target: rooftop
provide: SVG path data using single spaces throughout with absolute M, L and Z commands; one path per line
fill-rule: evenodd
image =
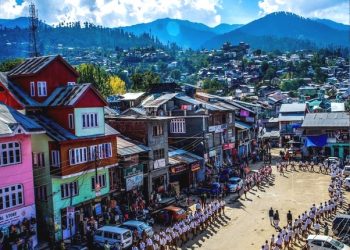
M 279 112 L 282 113 L 290 113 L 301 112 L 305 112 L 306 110 L 306 104 L 304 103 L 289 103 L 285 104 L 282 104 Z
M 322 127 L 328 127 L 332 128 L 334 127 L 338 127 L 345 128 L 343 127 L 349 128 L 350 126 L 350 118 L 348 113 L 342 112 L 338 112 L 334 113 L 314 113 L 306 114 L 304 121 L 302 125 L 303 128 Z
M 118 154 L 122 156 L 126 156 L 130 155 L 137 154 L 150 151 L 150 149 L 146 146 L 136 141 L 134 141 L 126 137 L 122 136 L 118 136 L 117 143 L 117 150 Z

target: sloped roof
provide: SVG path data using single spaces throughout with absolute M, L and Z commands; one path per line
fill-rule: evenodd
M 279 112 L 282 113 L 290 113 L 301 112 L 305 112 L 306 108 L 306 103 L 288 103 L 286 104 L 282 104 Z
M 235 121 L 235 127 L 236 127 L 243 130 L 252 128 L 252 126 L 243 122 L 236 120 Z
M 77 76 L 79 75 L 78 74 L 76 70 L 70 65 L 59 55 L 52 55 L 48 56 L 36 57 L 26 59 L 25 61 L 10 71 L 8 75 L 11 79 L 11 77 L 22 76 L 28 76 L 33 75 L 39 72 L 47 66 L 56 59 L 58 59 L 62 62 Z
M 182 163 L 190 164 L 198 161 L 202 161 L 203 159 L 203 158 L 199 156 L 189 152 L 181 149 L 169 148 L 168 152 L 169 160 L 169 164 L 172 165 L 176 165 Z
M 141 97 L 146 93 L 144 92 L 138 92 L 132 93 L 134 92 L 130 92 L 126 93 L 120 96 L 123 98 L 121 99 L 127 101 L 131 100 L 135 100 Z
M 177 95 L 179 95 L 176 93 L 172 93 L 170 94 L 166 94 L 162 95 L 157 98 L 153 100 L 148 101 L 142 104 L 143 107 L 146 108 L 157 108 L 173 98 Z
M 336 127 L 341 127 L 341 128 L 345 127 L 349 128 L 350 126 L 350 118 L 348 113 L 344 112 L 337 112 L 333 113 L 312 113 L 306 114 L 305 118 L 302 125 L 303 128 L 322 127 L 331 127 L 329 128 Z
M 0 134 L 3 135 L 12 134 L 19 124 L 26 132 L 31 133 L 36 132 L 36 133 L 40 132 L 44 133 L 45 132 L 42 126 L 41 126 L 33 120 L 17 111 L 14 109 L 2 103 L 0 103 Z
M 300 121 L 304 120 L 304 115 L 282 115 L 280 112 L 278 119 L 280 122 L 283 121 Z
M 175 98 L 191 104 L 196 105 L 200 105 L 205 109 L 209 110 L 210 111 L 227 111 L 227 109 L 214 104 L 209 103 L 202 100 L 198 100 L 185 95 L 176 95 Z
M 150 151 L 150 148 L 140 143 L 141 142 L 134 141 L 126 137 L 122 136 L 118 136 L 117 141 L 117 153 L 122 156 L 126 156 L 130 155 L 137 154 Z
M 71 106 L 75 104 L 80 97 L 84 94 L 86 90 L 90 88 L 91 84 L 86 83 L 86 84 L 67 85 L 56 88 L 52 94 L 47 98 L 43 104 L 45 106 Z

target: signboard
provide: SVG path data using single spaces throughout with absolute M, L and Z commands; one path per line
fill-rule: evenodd
M 182 165 L 175 166 L 170 168 L 171 173 L 174 174 L 175 174 L 185 171 L 187 168 L 185 164 L 180 164 Z
M 245 117 L 245 121 L 250 122 L 254 122 L 254 117 Z
M 133 189 L 143 185 L 143 174 L 139 174 L 131 177 L 126 178 L 126 191 L 129 191 Z
M 96 203 L 98 204 L 95 204 L 95 212 L 97 216 L 100 215 L 102 215 L 102 208 L 100 203 Z
M 21 222 L 26 218 L 27 219 L 36 218 L 35 205 L 30 205 L 32 206 L 29 206 L 10 211 L 10 212 L 0 214 L 0 228 L 4 227 L 8 227 L 13 224 L 17 224 Z
M 196 163 L 192 163 L 191 166 L 191 171 L 194 172 L 199 170 L 200 168 L 200 163 L 198 162 L 194 162 Z
M 161 159 L 154 161 L 154 162 L 153 166 L 154 164 L 154 169 L 156 169 L 161 168 L 166 166 L 166 164 L 165 159 Z
M 219 133 L 222 132 L 226 129 L 227 129 L 227 124 L 220 124 L 222 125 L 213 126 L 209 126 L 208 131 L 211 132 Z
M 227 144 L 223 144 L 223 150 L 229 150 L 234 148 L 234 144 L 232 143 L 225 143 Z
M 209 151 L 209 157 L 213 157 L 216 156 L 216 150 L 213 150 Z
M 143 173 L 143 165 L 141 164 L 139 165 L 135 165 L 137 166 L 130 167 L 123 169 L 125 179 L 126 178 L 127 178 L 131 176 L 137 175 L 141 173 Z

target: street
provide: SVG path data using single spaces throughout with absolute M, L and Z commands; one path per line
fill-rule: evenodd
M 318 173 L 300 172 L 288 172 L 283 176 L 276 172 L 276 168 L 274 165 L 273 170 L 272 184 L 263 186 L 258 191 L 256 186 L 247 195 L 247 199 L 244 199 L 244 195 L 236 201 L 231 200 L 227 202 L 226 213 L 226 219 L 222 220 L 217 223 L 206 232 L 198 236 L 192 241 L 188 242 L 184 248 L 191 249 L 199 248 L 208 250 L 225 249 L 250 250 L 259 250 L 266 240 L 270 241 L 271 235 L 277 233 L 270 224 L 268 216 L 268 211 L 271 207 L 279 212 L 281 220 L 280 225 L 283 226 L 287 224 L 286 215 L 289 209 L 292 213 L 294 218 L 310 208 L 313 203 L 317 205 L 329 198 L 327 189 L 330 181 L 330 176 Z M 300 250 L 300 246 L 292 248 Z

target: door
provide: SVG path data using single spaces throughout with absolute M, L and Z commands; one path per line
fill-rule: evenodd
M 67 207 L 67 209 L 62 210 L 62 227 L 63 239 L 67 239 L 76 234 L 76 230 L 75 216 L 74 207 Z

